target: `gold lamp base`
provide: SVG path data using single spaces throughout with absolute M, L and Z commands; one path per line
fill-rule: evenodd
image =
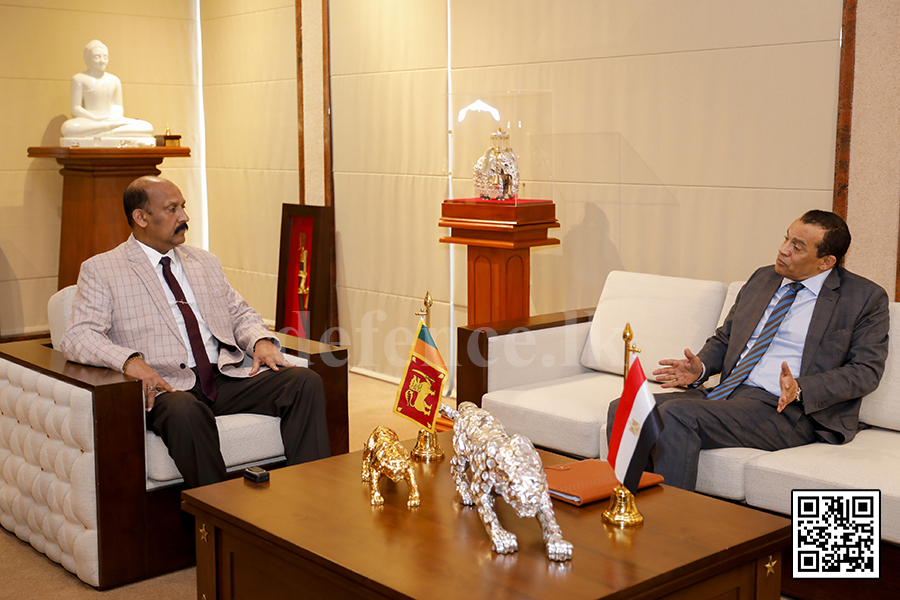
M 643 517 L 637 508 L 633 494 L 628 489 L 623 486 L 619 485 L 613 491 L 608 508 L 604 511 L 603 516 L 604 521 L 622 527 L 633 527 L 639 525 L 643 522 Z
M 425 462 L 441 461 L 444 457 L 444 453 L 434 432 L 425 429 L 421 429 L 418 434 L 417 442 L 411 453 L 412 458 L 418 461 Z

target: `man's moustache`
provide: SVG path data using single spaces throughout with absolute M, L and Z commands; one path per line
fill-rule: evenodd
M 176 228 L 175 233 L 176 234 L 180 233 L 183 231 L 187 231 L 189 228 L 187 223 L 183 223 Z

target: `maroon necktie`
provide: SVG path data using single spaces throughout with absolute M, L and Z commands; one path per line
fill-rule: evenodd
M 213 369 L 208 357 L 200 332 L 198 322 L 195 315 L 187 301 L 181 287 L 173 275 L 170 267 L 171 259 L 167 256 L 163 256 L 160 260 L 163 270 L 164 277 L 175 297 L 176 303 L 182 314 L 186 327 L 192 351 L 198 370 L 203 394 L 211 401 L 215 401 L 217 394 Z

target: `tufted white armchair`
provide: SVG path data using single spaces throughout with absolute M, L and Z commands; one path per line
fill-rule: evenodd
M 56 293 L 48 305 L 52 344 L 45 339 L 0 344 L 0 524 L 89 584 L 104 589 L 186 567 L 194 562 L 192 518 L 180 511 L 181 477 L 159 436 L 146 431 L 141 382 L 114 371 L 69 362 L 53 347 L 60 339 L 71 308 L 75 285 Z M 277 334 L 285 349 L 322 377 L 326 388 L 328 426 L 332 454 L 348 452 L 347 393 L 347 350 Z M 217 418 L 223 455 L 231 472 L 252 464 L 283 465 L 283 454 L 277 418 L 242 414 Z

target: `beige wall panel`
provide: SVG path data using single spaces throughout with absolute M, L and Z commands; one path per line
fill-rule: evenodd
M 298 180 L 296 171 L 262 171 L 235 169 L 210 169 L 207 176 L 210 219 L 210 251 L 216 254 L 225 266 L 242 270 L 277 275 L 279 255 L 282 203 L 296 204 L 299 196 Z M 270 293 L 274 297 L 277 291 L 273 288 Z
M 429 290 L 435 300 L 448 301 L 449 246 L 438 241 L 443 232 L 438 226 L 446 185 L 445 180 L 438 178 L 351 174 L 337 173 L 335 177 L 335 217 L 337 234 L 338 270 L 338 284 L 353 288 L 420 298 Z
M 289 6 L 293 8 L 294 4 L 293 0 L 200 0 L 201 20 L 205 21 L 208 20 L 238 15 L 262 12 L 283 8 Z
M 60 167 L 55 160 L 28 158 L 27 147 L 44 145 L 55 146 L 59 144 L 60 126 L 68 118 L 69 108 L 69 86 L 67 82 L 31 79 L 0 78 L 0 97 L 3 103 L 3 110 L 8 121 L 4 127 L 5 142 L 0 150 L 3 170 L 45 169 L 58 170 Z M 4 198 L 0 198 L 0 205 L 8 201 Z
M 853 242 L 846 262 L 849 268 L 881 284 L 894 298 L 897 267 L 897 232 L 900 207 L 900 50 L 896 41 L 900 38 L 900 5 L 872 0 L 860 0 L 858 7 L 856 58 L 848 204 L 848 224 L 853 235 Z
M 205 85 L 214 85 L 291 79 L 296 82 L 296 37 L 294 20 L 295 12 L 293 2 L 284 7 L 213 19 L 203 18 L 202 32 L 204 48 L 203 75 Z M 254 112 L 260 112 L 266 109 L 262 105 Z
M 562 226 L 557 233 L 562 245 L 533 251 L 532 256 L 532 313 L 536 314 L 595 306 L 607 275 L 612 270 L 624 270 L 729 282 L 746 279 L 758 267 L 772 263 L 785 231 L 793 220 L 812 208 L 831 209 L 831 192 L 784 190 L 756 190 L 679 187 L 671 191 L 671 202 L 652 205 L 631 200 L 612 186 L 579 184 L 562 186 L 566 200 L 557 201 L 557 214 Z M 641 186 L 627 186 L 628 193 L 640 190 Z
M 324 85 L 324 63 L 321 50 L 323 43 L 322 4 L 318 2 L 302 2 L 302 33 L 303 41 L 302 74 L 303 124 L 304 188 L 305 204 L 321 206 L 325 204 L 325 151 L 324 128 L 325 124 Z
M 53 220 L 21 219 L 21 216 L 14 225 L 0 225 L 0 237 L 3 241 L 3 247 L 0 251 L 0 281 L 6 281 L 39 278 L 56 278 L 58 273 L 59 257 L 59 220 Z M 46 244 L 36 244 L 35 240 L 44 240 Z
M 350 368 L 356 367 L 382 373 L 390 377 L 401 378 L 407 360 L 419 318 L 414 315 L 422 306 L 422 299 L 389 295 L 338 286 L 339 316 L 344 344 L 349 339 Z M 450 329 L 448 305 L 436 301 L 432 309 L 432 335 L 445 362 L 449 364 Z
M 206 112 L 207 164 L 211 168 L 236 167 L 248 169 L 296 170 L 298 166 L 297 93 L 295 80 L 277 81 L 238 85 L 210 86 L 204 88 L 204 97 Z
M 418 71 L 372 75 L 336 77 L 332 78 L 334 172 L 348 172 L 439 175 L 445 171 L 447 162 L 446 71 Z
M 695 51 L 699 50 L 787 44 L 803 41 L 838 40 L 841 26 L 841 0 L 758 0 L 751 2 L 744 0 L 553 0 L 508 0 L 485 2 L 481 0 L 452 0 L 451 5 L 452 59 L 454 68 L 477 66 L 532 63 Z M 473 33 L 494 26 L 506 32 L 498 35 L 483 35 L 475 42 Z
M 56 277 L 58 270 L 62 177 L 56 173 L 48 171 L 17 171 L 13 172 L 0 172 L 0 245 L 0 281 L 46 277 Z
M 661 210 L 642 210 L 630 204 L 621 205 L 621 220 L 613 229 L 613 235 L 621 240 L 619 247 L 625 268 L 631 270 L 729 282 L 746 278 L 759 266 L 773 263 L 778 249 L 789 225 L 806 211 L 814 208 L 831 209 L 831 191 L 718 189 L 684 187 L 672 189 L 677 204 Z
M 47 314 L 47 301 L 57 290 L 57 276 L 47 278 L 21 279 L 10 281 L 0 281 L 0 305 L 3 309 L 0 313 L 0 335 L 18 335 L 45 331 L 49 331 L 49 322 Z
M 619 133 L 654 174 L 665 184 L 696 184 L 739 187 L 831 188 L 833 173 L 838 48 L 834 42 L 777 47 L 639 57 L 454 71 L 453 82 L 455 92 L 494 89 L 553 89 L 554 134 L 590 132 Z
M 569 185 L 562 186 L 556 198 L 557 214 L 561 227 L 550 232 L 551 236 L 561 240 L 560 245 L 532 250 L 531 302 L 532 314 L 536 314 L 595 306 L 607 275 L 610 271 L 624 268 L 619 249 L 621 239 L 614 237 L 615 227 L 620 221 L 621 192 L 617 186 L 601 185 Z
M 268 323 L 274 326 L 276 302 L 276 284 L 277 276 L 269 274 L 245 271 L 224 267 L 224 271 L 229 282 L 244 298 Z
M 0 213 L 3 217 L 0 224 L 10 227 L 13 219 L 24 219 L 31 218 L 43 221 L 55 219 L 58 225 L 61 214 L 61 206 L 63 179 L 57 170 L 44 170 L 33 168 L 26 171 L 0 171 Z
M 332 76 L 352 74 L 447 68 L 447 5 L 445 0 L 395 0 L 375 2 L 348 0 L 332 0 L 330 4 Z M 493 23 L 504 24 L 507 18 Z M 501 34 L 499 38 L 509 37 Z
M 190 219 L 188 232 L 186 234 L 186 244 L 198 247 L 203 247 L 202 239 L 203 221 L 201 198 L 201 170 L 196 167 L 187 167 L 179 166 L 179 161 L 168 158 L 161 166 L 161 177 L 169 180 L 179 187 L 186 202 L 186 209 Z
M 123 86 L 125 112 L 126 116 L 143 119 L 153 124 L 155 134 L 163 134 L 169 125 L 172 134 L 182 135 L 181 146 L 192 148 L 191 156 L 186 158 L 166 158 L 162 164 L 162 170 L 171 165 L 199 167 L 200 163 L 199 151 L 200 147 L 199 108 L 199 86 L 188 85 L 131 84 Z
M 184 59 L 192 55 L 195 42 L 192 21 L 172 18 L 152 18 L 100 12 L 81 12 L 70 10 L 51 10 L 0 6 L 0 38 L 8 49 L 28 49 L 28 61 L 4 61 L 0 69 L 0 77 L 28 78 L 37 77 L 69 81 L 72 75 L 85 69 L 83 50 L 86 43 L 93 39 L 99 39 L 109 48 L 110 56 L 108 71 L 121 79 L 127 96 L 127 85 L 132 82 L 175 83 L 191 83 L 194 79 L 195 70 L 194 61 Z
M 182 0 L 5 0 L 4 5 L 29 8 L 41 8 L 65 11 L 79 11 L 150 17 L 158 17 L 163 14 L 168 18 L 193 19 L 193 2 Z

